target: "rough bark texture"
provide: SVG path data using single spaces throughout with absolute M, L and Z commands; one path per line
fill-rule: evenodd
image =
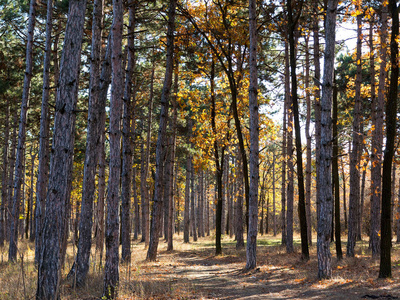
M 101 116 L 101 112 L 104 107 L 101 107 L 99 99 L 100 85 L 101 36 L 102 32 L 103 7 L 104 5 L 102 0 L 95 0 L 93 8 L 92 37 L 92 46 L 90 70 L 89 102 L 87 135 L 85 157 L 82 191 L 81 212 L 79 219 L 79 235 L 77 255 L 76 260 L 68 276 L 73 278 L 75 284 L 79 286 L 83 285 L 89 269 L 89 261 L 92 238 L 93 208 L 93 204 L 95 192 L 95 174 L 100 152 L 98 151 L 101 140 L 101 133 L 99 130 L 99 125 Z
M 396 120 L 397 104 L 398 86 L 399 68 L 397 60 L 399 54 L 398 45 L 396 38 L 399 34 L 399 23 L 398 8 L 395 0 L 389 0 L 389 9 L 392 19 L 392 29 L 390 47 L 391 52 L 390 59 L 391 69 L 389 93 L 388 94 L 386 110 L 386 143 L 383 162 L 382 183 L 382 204 L 381 227 L 381 252 L 379 277 L 384 278 L 391 277 L 391 224 L 390 220 L 391 212 L 391 174 L 392 162 L 394 154 L 394 141 L 396 133 Z
M 362 44 L 361 25 L 362 16 L 360 14 L 357 18 L 357 67 L 355 85 L 355 101 L 353 113 L 353 121 L 352 130 L 353 134 L 352 149 L 350 156 L 350 187 L 349 210 L 348 238 L 346 255 L 349 257 L 355 257 L 354 249 L 356 241 L 360 195 L 360 179 L 359 164 L 361 156 L 361 147 L 362 139 L 360 127 L 362 118 L 361 113 L 362 106 L 361 99 L 361 48 Z
M 159 240 L 159 236 L 161 228 L 162 199 L 163 181 L 163 161 L 166 151 L 166 145 L 165 140 L 168 111 L 169 96 L 172 83 L 173 67 L 174 32 L 175 26 L 175 18 L 176 0 L 171 0 L 169 4 L 168 19 L 167 44 L 167 51 L 166 68 L 163 89 L 161 97 L 161 109 L 159 126 L 156 150 L 156 163 L 155 186 L 153 201 L 152 222 L 150 232 L 150 237 L 149 246 L 147 254 L 147 260 L 155 260 L 157 256 L 157 249 Z
M 191 178 L 190 185 L 191 189 L 190 198 L 190 208 L 191 230 L 193 238 L 193 241 L 197 241 L 197 229 L 196 231 L 197 225 L 197 218 L 195 210 L 196 210 L 195 195 L 196 194 L 195 189 L 195 173 L 194 168 L 192 163 L 191 174 Z M 193 147 L 193 143 L 191 146 Z
M 46 30 L 45 55 L 43 65 L 43 85 L 41 110 L 40 125 L 39 148 L 39 158 L 38 175 L 36 187 L 35 232 L 35 263 L 37 264 L 39 260 L 41 246 L 42 230 L 45 208 L 45 202 L 47 190 L 49 165 L 50 156 L 49 155 L 49 109 L 48 104 L 50 96 L 50 72 L 51 50 L 51 46 L 52 40 L 51 36 L 53 24 L 53 0 L 47 0 L 47 7 Z
M 332 174 L 331 170 L 332 162 L 332 125 L 331 112 L 333 88 L 335 37 L 336 17 L 338 0 L 328 0 L 326 13 L 325 26 L 325 48 L 324 75 L 322 87 L 321 108 L 321 140 L 319 174 L 319 184 L 320 188 L 319 197 L 319 201 L 320 207 L 318 221 L 317 251 L 318 259 L 318 278 L 331 278 L 332 272 L 330 245 L 333 201 L 332 194 Z
M 123 82 L 122 59 L 122 44 L 123 22 L 123 4 L 121 0 L 113 0 L 113 19 L 111 45 L 112 51 L 111 57 L 112 79 L 110 108 L 109 135 L 110 152 L 109 173 L 107 201 L 107 208 L 106 231 L 105 237 L 106 243 L 106 257 L 103 287 L 103 297 L 106 299 L 112 299 L 117 298 L 118 293 L 119 271 L 119 207 L 120 187 L 121 159 L 120 155 L 121 131 L 120 121 L 122 113 Z
M 256 9 L 256 0 L 249 0 L 249 13 L 250 57 L 250 75 L 249 98 L 250 122 L 250 182 L 249 205 L 249 223 L 247 239 L 246 258 L 246 269 L 252 269 L 256 267 L 257 230 L 258 216 L 258 195 L 259 173 L 259 110 L 257 96 L 258 91 L 257 62 L 257 24 L 256 20 L 257 16 Z
M 235 233 L 236 245 L 236 249 L 242 249 L 244 246 L 244 240 L 243 233 L 244 229 L 243 224 L 243 175 L 241 171 L 241 160 L 238 156 L 237 163 L 236 174 L 237 182 L 236 180 L 237 188 L 237 197 L 235 205 Z
M 283 116 L 282 141 L 282 151 L 281 168 L 282 172 L 281 179 L 282 177 L 281 184 L 281 240 L 281 244 L 285 246 L 287 242 L 286 227 L 286 170 L 287 140 L 287 127 L 286 123 L 287 115 L 287 110 L 286 91 L 285 93 L 284 107 Z M 286 86 L 286 80 L 285 82 L 285 88 Z
M 125 79 L 124 100 L 123 125 L 122 136 L 122 156 L 121 193 L 121 199 L 122 203 L 121 208 L 121 239 L 122 245 L 121 262 L 130 262 L 131 258 L 131 247 L 130 242 L 131 230 L 130 203 L 131 199 L 132 181 L 133 144 L 133 139 L 134 117 L 135 101 L 132 96 L 134 95 L 132 82 L 135 66 L 135 52 L 134 45 L 135 35 L 134 31 L 135 27 L 135 14 L 136 6 L 135 1 L 130 1 L 129 8 L 128 44 L 128 61 Z
M 372 254 L 372 257 L 378 257 L 380 253 L 380 241 L 379 237 L 380 227 L 380 219 L 382 179 L 381 170 L 382 172 L 382 155 L 383 133 L 383 114 L 386 89 L 386 79 L 387 73 L 386 68 L 387 62 L 387 21 L 388 7 L 386 5 L 382 7 L 381 17 L 380 40 L 380 64 L 378 90 L 378 96 L 373 98 L 372 103 L 372 116 L 374 127 L 372 140 L 371 159 L 371 219 L 370 242 Z M 371 71 L 373 70 L 372 65 L 374 65 L 372 58 L 371 59 Z M 371 76 L 372 81 L 373 76 Z
M 48 190 L 46 202 L 43 230 L 42 245 L 39 262 L 36 299 L 59 299 L 59 291 L 61 260 L 60 253 L 65 231 L 65 224 L 69 191 L 68 193 L 69 180 L 72 175 L 73 149 L 75 122 L 75 114 L 78 90 L 81 51 L 86 5 L 86 1 L 70 0 L 69 5 L 69 14 L 65 33 L 64 44 L 61 61 L 59 83 L 57 91 L 55 110 L 54 128 Z
M 22 198 L 21 195 L 21 191 L 23 180 L 26 132 L 27 118 L 30 95 L 33 63 L 33 44 L 36 16 L 36 7 L 37 5 L 36 0 L 31 0 L 30 3 L 26 50 L 26 64 L 23 88 L 20 115 L 18 137 L 18 142 L 15 165 L 14 186 L 14 191 L 12 209 L 12 215 L 10 221 L 10 229 L 9 252 L 8 258 L 10 262 L 15 262 L 17 258 L 18 242 L 18 226 L 20 203 Z

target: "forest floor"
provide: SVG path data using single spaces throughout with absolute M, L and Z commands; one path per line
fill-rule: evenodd
M 400 246 L 395 244 L 392 253 L 392 279 L 378 279 L 379 261 L 371 259 L 367 241 L 357 242 L 355 258 L 346 258 L 337 262 L 333 243 L 332 245 L 333 279 L 318 281 L 317 274 L 316 242 L 310 249 L 310 260 L 306 262 L 300 260 L 300 240 L 295 238 L 295 253 L 286 254 L 286 249 L 280 245 L 280 238 L 267 235 L 258 238 L 257 259 L 257 269 L 250 272 L 243 272 L 246 256 L 245 249 L 236 251 L 235 242 L 226 235 L 223 240 L 223 255 L 214 256 L 214 237 L 200 238 L 197 242 L 183 243 L 182 236 L 175 235 L 174 245 L 175 251 L 166 252 L 166 243 L 160 240 L 159 254 L 156 262 L 145 262 L 146 252 L 143 243 L 134 242 L 132 246 L 132 264 L 120 266 L 120 278 L 119 299 L 351 299 L 400 299 Z M 22 241 L 20 245 L 20 258 L 17 264 L 8 264 L 5 249 L 1 251 L 0 274 L 0 299 L 34 299 L 37 272 L 33 263 L 33 244 Z M 70 282 L 64 280 L 61 286 L 61 299 L 77 299 L 92 300 L 101 298 L 103 270 L 97 253 L 93 253 L 90 272 L 86 287 L 73 289 Z M 69 246 L 66 266 L 62 274 L 67 274 L 72 263 L 76 248 Z M 343 252 L 346 244 L 342 244 Z

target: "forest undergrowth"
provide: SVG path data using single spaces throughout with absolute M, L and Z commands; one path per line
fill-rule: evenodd
M 250 272 L 243 272 L 245 264 L 245 249 L 235 250 L 235 241 L 224 235 L 223 244 L 223 255 L 214 256 L 214 237 L 201 238 L 196 242 L 184 244 L 181 236 L 175 235 L 174 251 L 166 252 L 167 244 L 160 240 L 160 253 L 156 262 L 146 262 L 146 251 L 143 243 L 132 241 L 132 262 L 120 266 L 120 276 L 119 299 L 400 299 L 400 245 L 393 243 L 392 259 L 393 277 L 389 279 L 378 279 L 379 261 L 371 258 L 367 237 L 357 243 L 355 258 L 346 258 L 337 262 L 333 242 L 331 246 L 333 269 L 333 278 L 329 280 L 317 280 L 316 239 L 310 249 L 310 260 L 306 262 L 300 260 L 300 237 L 295 237 L 295 253 L 286 254 L 286 248 L 280 245 L 280 236 L 265 235 L 258 238 L 257 259 L 257 269 Z M 1 249 L 0 276 L 0 299 L 35 299 L 37 271 L 33 261 L 34 257 L 34 245 L 24 240 L 20 244 L 17 264 L 8 263 L 6 249 Z M 65 278 L 73 262 L 75 248 L 71 242 L 68 248 L 61 287 L 61 299 L 83 299 L 87 300 L 100 299 L 102 291 L 103 281 L 104 261 L 100 263 L 99 253 L 93 248 L 88 279 L 84 287 L 76 288 Z

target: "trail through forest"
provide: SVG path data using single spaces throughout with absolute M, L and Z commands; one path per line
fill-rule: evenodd
M 145 262 L 145 252 L 143 243 L 138 243 L 133 246 L 133 260 L 130 266 L 122 266 L 120 272 L 120 299 L 333 299 L 400 299 L 400 252 L 399 246 L 394 244 L 393 255 L 393 279 L 378 279 L 379 261 L 370 259 L 367 240 L 356 245 L 356 258 L 346 258 L 339 262 L 333 257 L 334 268 L 333 279 L 320 281 L 317 277 L 316 243 L 311 247 L 310 260 L 306 262 L 300 260 L 300 239 L 295 239 L 295 253 L 287 254 L 278 237 L 267 236 L 259 238 L 258 253 L 258 268 L 250 272 L 244 272 L 245 258 L 245 249 L 237 251 L 235 247 L 235 242 L 227 237 L 223 240 L 223 256 L 214 256 L 214 246 L 212 238 L 207 238 L 188 244 L 183 244 L 180 238 L 175 242 L 175 250 L 171 252 L 166 251 L 166 243 L 160 243 L 161 249 L 157 262 Z M 68 299 L 97 299 L 101 290 L 95 288 L 96 282 L 101 283 L 102 274 L 98 272 L 91 272 L 91 282 L 84 288 L 75 290 L 66 284 L 63 294 Z M 332 254 L 336 252 L 331 248 Z

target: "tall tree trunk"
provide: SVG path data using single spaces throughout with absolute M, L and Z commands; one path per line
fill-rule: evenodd
M 302 254 L 302 259 L 307 260 L 309 259 L 309 254 L 307 232 L 306 212 L 305 197 L 304 181 L 303 168 L 302 151 L 299 110 L 298 105 L 297 87 L 296 66 L 296 58 L 295 51 L 296 45 L 294 36 L 297 26 L 297 20 L 293 19 L 291 0 L 288 0 L 287 5 L 288 10 L 289 26 L 290 63 L 291 71 L 291 78 L 292 90 L 291 88 L 295 133 L 296 155 L 298 193 L 299 200 L 298 203 L 298 212 L 300 223 L 301 242 Z M 296 17 L 300 17 L 301 11 L 300 7 Z
M 133 169 L 132 177 L 133 185 L 134 205 L 133 203 L 134 209 L 134 215 L 135 213 L 134 222 L 134 235 L 133 239 L 136 241 L 138 238 L 140 231 L 140 212 L 139 199 L 138 199 L 136 183 L 137 169 L 135 166 Z
M 361 27 L 362 15 L 357 15 L 357 65 L 355 89 L 355 101 L 353 115 L 353 126 L 352 124 L 353 134 L 352 151 L 350 155 L 350 186 L 349 209 L 349 218 L 347 250 L 346 255 L 349 257 L 354 257 L 354 251 L 357 235 L 357 230 L 358 216 L 360 197 L 360 179 L 359 164 L 361 156 L 361 149 L 362 139 L 360 127 L 362 118 L 361 113 L 362 106 L 361 99 L 361 70 L 361 56 L 362 36 Z
M 198 207 L 198 236 L 200 237 L 204 237 L 204 174 L 203 170 L 200 170 L 199 179 L 199 188 Z
M 321 107 L 320 98 L 321 94 L 320 87 L 321 74 L 320 67 L 320 54 L 319 31 L 319 0 L 313 0 L 313 61 L 315 70 L 314 71 L 315 84 L 314 93 L 314 100 L 315 122 L 315 154 L 316 176 L 316 193 L 317 219 L 319 215 L 319 203 L 320 195 L 319 197 L 320 189 L 319 184 L 320 156 L 321 134 Z
M 176 0 L 170 0 L 169 6 L 168 17 L 167 48 L 167 59 L 163 90 L 161 97 L 161 109 L 157 143 L 156 150 L 156 163 L 155 186 L 151 228 L 149 246 L 146 259 L 154 261 L 157 256 L 157 250 L 161 225 L 160 221 L 162 209 L 162 205 L 163 171 L 163 161 L 166 150 L 165 140 L 170 90 L 172 85 L 173 65 L 174 36 Z
M 371 34 L 372 28 L 372 19 L 370 25 L 370 51 L 371 87 L 373 92 L 371 92 L 372 104 L 372 112 L 373 130 L 371 156 L 371 219 L 370 242 L 373 258 L 377 258 L 380 253 L 380 243 L 379 239 L 380 225 L 380 219 L 382 179 L 381 170 L 382 172 L 382 155 L 383 133 L 383 114 L 386 89 L 386 79 L 387 73 L 386 69 L 387 51 L 387 23 L 388 5 L 382 6 L 380 36 L 380 64 L 378 90 L 378 97 L 372 96 L 375 95 L 375 80 L 373 46 L 373 31 Z
M 89 259 L 92 240 L 93 206 L 95 190 L 95 179 L 96 169 L 99 158 L 98 151 L 101 140 L 101 134 L 99 124 L 101 121 L 101 111 L 105 109 L 102 107 L 99 99 L 100 95 L 100 74 L 101 52 L 101 45 L 103 10 L 104 5 L 102 0 L 97 0 L 94 2 L 92 26 L 92 46 L 90 70 L 89 102 L 88 115 L 88 122 L 86 148 L 85 157 L 84 172 L 82 188 L 81 213 L 79 219 L 79 235 L 77 256 L 73 266 L 68 276 L 74 279 L 75 284 L 82 286 L 89 270 Z M 77 205 L 77 217 L 80 208 Z M 77 236 L 77 232 L 75 232 L 75 239 Z
M 305 53 L 306 57 L 305 66 L 305 77 L 306 99 L 306 104 L 307 108 L 306 117 L 306 128 L 305 126 L 307 144 L 306 149 L 306 179 L 305 188 L 306 192 L 305 196 L 306 214 L 308 244 L 312 246 L 311 220 L 311 194 L 312 172 L 312 138 L 310 133 L 311 111 L 311 99 L 309 83 L 310 79 L 310 68 L 309 39 L 310 35 L 306 35 L 305 48 L 306 46 Z
M 343 257 L 341 243 L 341 234 L 340 211 L 340 189 L 339 172 L 338 161 L 339 157 L 338 136 L 337 124 L 338 118 L 338 92 L 337 87 L 333 87 L 333 98 L 332 127 L 333 140 L 332 159 L 332 178 L 334 189 L 334 206 L 335 230 L 334 228 L 335 236 L 336 252 L 338 260 L 341 260 Z M 334 77 L 334 83 L 336 82 Z
M 286 219 L 286 176 L 287 154 L 287 126 L 286 122 L 287 118 L 287 100 L 286 89 L 287 85 L 286 78 L 286 70 L 285 73 L 285 96 L 283 114 L 282 142 L 282 149 L 281 168 L 282 172 L 281 179 L 282 177 L 281 184 L 281 240 L 281 244 L 286 246 L 287 242 Z M 285 65 L 285 71 L 286 69 L 286 63 Z
M 142 219 L 142 237 L 141 242 L 145 242 L 146 247 L 149 242 L 149 231 L 150 225 L 149 221 L 150 205 L 150 192 L 147 184 L 147 180 L 149 171 L 150 160 L 151 130 L 152 118 L 153 102 L 154 88 L 153 90 L 154 81 L 155 63 L 154 59 L 153 62 L 150 85 L 150 92 L 148 106 L 147 128 L 146 147 L 146 152 L 143 152 L 144 156 L 142 154 L 141 179 L 141 197 Z
M 120 186 L 121 164 L 120 153 L 121 149 L 120 145 L 121 141 L 121 129 L 120 120 L 122 113 L 123 81 L 122 58 L 123 11 L 123 3 L 119 0 L 113 0 L 113 19 L 111 45 L 112 49 L 111 59 L 112 79 L 110 109 L 109 134 L 110 154 L 107 205 L 106 234 L 105 233 L 106 249 L 106 256 L 103 287 L 103 297 L 106 299 L 116 299 L 118 294 L 119 270 L 119 208 Z
M 129 16 L 128 39 L 128 63 L 126 73 L 124 95 L 123 129 L 122 136 L 122 155 L 121 194 L 122 207 L 121 214 L 121 225 L 122 247 L 121 262 L 131 262 L 131 247 L 130 243 L 131 229 L 130 217 L 132 178 L 133 146 L 133 134 L 135 125 L 134 122 L 135 118 L 134 117 L 135 104 L 134 93 L 132 84 L 134 71 L 136 62 L 134 45 L 135 39 L 135 21 L 136 5 L 135 0 L 129 2 Z
M 177 124 L 177 117 L 178 113 L 177 108 L 178 79 L 179 68 L 178 67 L 178 61 L 179 60 L 175 59 L 176 65 L 175 64 L 174 87 L 174 95 L 172 99 L 173 110 L 172 117 L 172 123 L 171 128 L 172 126 L 171 146 L 170 177 L 171 177 L 170 182 L 168 199 L 169 203 L 168 222 L 168 228 L 167 239 L 168 243 L 167 250 L 172 252 L 173 248 L 173 244 L 174 222 L 174 194 L 176 182 L 175 165 L 176 142 Z
M 348 226 L 347 215 L 346 198 L 346 179 L 343 160 L 341 157 L 342 174 L 343 188 L 343 205 L 345 226 L 345 230 L 347 230 Z
M 293 105 L 291 104 L 290 89 L 289 59 L 289 49 L 287 41 L 285 44 L 285 99 L 287 102 L 286 106 L 287 108 L 288 124 L 287 149 L 288 182 L 287 185 L 287 205 L 286 228 L 286 249 L 287 253 L 291 253 L 294 251 L 293 244 L 293 213 L 294 191 L 294 177 L 293 154 Z
M 396 118 L 397 106 L 398 84 L 399 71 L 398 60 L 399 51 L 396 39 L 399 34 L 399 23 L 398 8 L 395 0 L 389 0 L 389 9 L 392 19 L 392 29 L 390 47 L 391 52 L 390 59 L 391 69 L 389 93 L 388 94 L 386 110 L 386 145 L 384 153 L 382 180 L 382 204 L 381 227 L 381 252 L 379 278 L 384 278 L 391 277 L 391 225 L 390 221 L 391 211 L 391 171 L 394 152 L 394 141 L 396 133 Z
M 332 128 L 331 109 L 332 103 L 333 85 L 335 49 L 335 35 L 336 19 L 338 0 L 328 0 L 326 12 L 325 27 L 325 48 L 324 75 L 322 87 L 321 110 L 321 138 L 320 151 L 319 180 L 320 191 L 319 194 L 319 201 L 320 207 L 318 221 L 317 251 L 318 259 L 318 278 L 331 278 L 332 272 L 330 246 L 333 200 L 332 195 L 332 174 L 331 170 L 332 164 Z
M 106 139 L 105 132 L 106 114 L 105 109 L 108 89 L 111 82 L 111 54 L 112 50 L 111 46 L 112 29 L 109 34 L 107 47 L 101 71 L 100 84 L 99 103 L 101 107 L 101 112 L 99 125 L 99 129 L 101 141 L 98 145 L 99 159 L 99 173 L 98 192 L 97 213 L 98 223 L 97 228 L 98 228 L 97 232 L 96 249 L 100 251 L 100 262 L 102 261 L 104 246 L 105 229 L 104 222 L 105 208 L 104 201 L 105 203 L 106 180 L 105 181 L 106 165 L 105 140 Z
M 250 46 L 249 50 L 250 54 L 249 62 L 250 72 L 249 100 L 250 120 L 250 181 L 249 204 L 249 222 L 247 239 L 246 260 L 246 270 L 256 268 L 257 227 L 258 217 L 258 196 L 259 174 L 259 109 L 257 97 L 258 90 L 257 61 L 257 25 L 256 0 L 249 0 L 249 24 Z
M 45 213 L 45 202 L 47 190 L 49 165 L 50 158 L 49 153 L 49 109 L 48 104 L 50 96 L 50 72 L 51 50 L 51 46 L 52 40 L 51 36 L 53 24 L 53 0 L 47 0 L 47 7 L 46 32 L 45 50 L 45 54 L 43 66 L 43 81 L 42 98 L 40 124 L 40 135 L 38 176 L 36 186 L 36 198 L 35 221 L 35 263 L 37 264 L 39 260 L 41 245 L 43 221 Z
M 14 190 L 12 210 L 12 215 L 10 221 L 10 230 L 9 253 L 8 259 L 12 262 L 15 262 L 17 258 L 18 242 L 18 225 L 19 213 L 21 198 L 21 190 L 23 178 L 25 149 L 27 118 L 30 94 L 33 64 L 33 43 L 36 18 L 36 7 L 37 5 L 36 0 L 31 0 L 30 3 L 28 28 L 27 33 L 26 56 L 25 55 L 26 63 L 22 96 L 19 125 L 18 138 L 18 142 L 15 165 L 14 186 Z
M 192 158 L 190 154 L 188 152 L 186 162 L 186 174 L 185 193 L 184 214 L 184 229 L 183 227 L 184 235 L 184 243 L 189 243 L 190 220 L 189 216 L 190 208 L 190 184 L 191 172 Z M 188 139 L 187 137 L 188 142 L 189 142 L 191 135 L 192 127 L 191 123 L 193 122 L 189 118 L 187 128 L 188 126 Z
M 48 190 L 46 202 L 44 222 L 42 232 L 42 242 L 38 270 L 38 275 L 36 299 L 59 299 L 59 292 L 61 261 L 60 248 L 63 242 L 65 221 L 69 193 L 68 188 L 72 173 L 76 102 L 77 102 L 82 41 L 86 8 L 86 0 L 81 1 L 71 0 L 69 4 L 69 14 L 65 31 L 64 46 L 62 54 L 59 82 L 56 99 L 53 137 Z

